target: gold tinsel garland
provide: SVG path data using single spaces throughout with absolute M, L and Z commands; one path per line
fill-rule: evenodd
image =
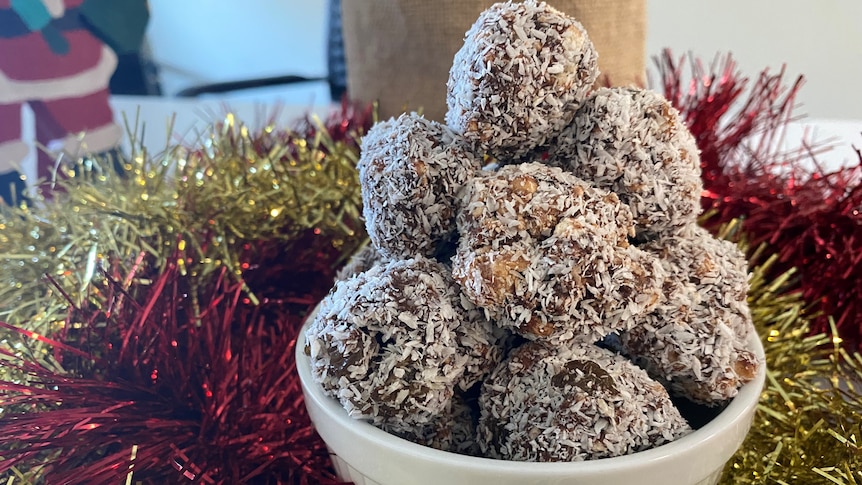
M 753 269 L 749 299 L 753 320 L 763 343 L 766 357 L 767 379 L 751 429 L 744 443 L 725 468 L 721 484 L 806 484 L 829 483 L 844 485 L 862 484 L 862 355 L 850 353 L 841 346 L 841 338 L 833 329 L 833 335 L 821 334 L 810 336 L 809 322 L 815 316 L 806 311 L 809 304 L 801 299 L 798 293 L 787 293 L 788 282 L 793 276 L 792 271 L 773 281 L 763 279 L 778 256 L 774 256 Z
M 337 249 L 347 255 L 365 238 L 358 227 L 360 194 L 355 174 L 356 148 L 348 142 L 331 140 L 322 129 L 310 141 L 276 136 L 273 126 L 253 134 L 230 116 L 215 127 L 199 149 L 174 147 L 152 158 L 139 150 L 126 163 L 125 178 L 98 170 L 98 161 L 90 160 L 75 173 L 87 174 L 62 183 L 66 193 L 53 201 L 38 201 L 32 208 L 0 210 L 0 320 L 35 334 L 53 335 L 65 326 L 68 307 L 67 297 L 83 302 L 111 261 L 162 268 L 177 245 L 190 247 L 197 258 L 180 262 L 186 271 L 202 276 L 226 267 L 240 278 L 244 270 L 240 248 L 242 242 L 278 239 L 289 242 L 308 229 L 335 232 Z M 860 451 L 862 404 L 862 357 L 843 351 L 838 334 L 807 337 L 809 318 L 806 302 L 786 291 L 792 272 L 773 282 L 762 278 L 774 260 L 770 259 L 753 268 L 750 302 L 754 320 L 765 347 L 769 377 L 749 437 L 727 467 L 721 483 L 815 483 L 862 484 Z M 21 338 L 20 333 L 0 330 L 0 346 L 16 359 L 35 360 L 59 370 L 50 350 L 39 339 Z M 22 377 L 0 361 L 0 380 L 21 383 Z M 9 483 L 29 483 L 28 476 L 38 475 L 38 470 L 9 476 Z M 201 246 L 201 240 L 217 242 Z
M 347 257 L 366 240 L 361 220 L 361 196 L 355 167 L 360 133 L 344 133 L 335 140 L 321 121 L 306 122 L 301 133 L 276 129 L 271 125 L 253 133 L 230 113 L 193 147 L 173 146 L 153 156 L 133 142 L 133 151 L 119 175 L 109 168 L 115 161 L 90 157 L 77 161 L 55 184 L 60 191 L 53 200 L 38 199 L 23 207 L 0 207 L 0 321 L 32 333 L 30 337 L 0 327 L 0 350 L 5 349 L 16 359 L 27 359 L 62 372 L 49 347 L 34 335 L 52 336 L 81 322 L 66 322 L 70 300 L 77 306 L 98 288 L 109 265 L 124 265 L 113 272 L 130 275 L 132 267 L 142 265 L 157 271 L 163 269 L 176 248 L 196 256 L 178 261 L 182 271 L 203 279 L 225 267 L 240 280 L 249 266 L 242 260 L 246 242 L 274 241 L 285 251 L 309 230 L 332 239 L 332 251 Z M 0 381 L 21 383 L 23 379 L 19 371 L 1 362 L 12 357 L 0 355 Z M 253 302 L 257 297 L 247 287 L 247 295 Z

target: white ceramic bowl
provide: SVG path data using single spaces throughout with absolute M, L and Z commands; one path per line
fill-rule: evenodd
M 749 429 L 765 379 L 764 365 L 755 379 L 743 387 L 731 403 L 718 416 L 696 431 L 673 442 L 645 451 L 626 456 L 571 463 L 541 463 L 505 461 L 465 456 L 425 447 L 391 435 L 365 422 L 352 419 L 345 412 L 338 401 L 325 395 L 321 387 L 312 380 L 309 357 L 304 354 L 305 326 L 296 344 L 296 361 L 308 411 L 314 426 L 329 448 L 339 478 L 360 485 L 619 485 L 715 485 L 725 464 L 741 444 Z M 748 347 L 762 360 L 764 355 L 762 343 L 753 334 Z

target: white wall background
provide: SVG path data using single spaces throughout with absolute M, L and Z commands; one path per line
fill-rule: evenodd
M 732 52 L 744 74 L 754 76 L 767 67 L 777 71 L 785 63 L 789 82 L 802 73 L 806 80 L 799 97 L 800 111 L 814 118 L 862 119 L 862 0 L 728 0 L 708 2 L 695 0 L 649 0 L 649 28 L 647 52 L 654 55 L 666 46 L 681 54 L 690 51 L 709 62 L 717 52 Z
M 767 66 L 777 70 L 786 63 L 789 80 L 801 73 L 808 79 L 799 97 L 803 104 L 800 111 L 813 118 L 862 120 L 862 0 L 728 0 L 708 2 L 693 0 L 650 0 L 648 8 L 649 29 L 647 51 L 652 56 L 668 46 L 680 54 L 691 52 L 708 62 L 718 53 L 732 52 L 744 74 L 754 76 Z M 148 37 L 156 59 L 162 67 L 162 85 L 168 95 L 188 86 L 212 82 L 286 74 L 326 75 L 325 51 L 327 0 L 150 0 L 152 16 Z M 323 104 L 329 101 L 325 85 L 305 85 L 292 88 L 241 93 L 231 97 L 249 100 L 281 100 L 286 103 Z

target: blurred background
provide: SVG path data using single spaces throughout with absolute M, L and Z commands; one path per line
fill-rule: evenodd
M 792 0 L 753 2 L 749 0 L 725 0 L 721 2 L 695 2 L 684 0 L 650 0 L 647 5 L 647 56 L 652 57 L 666 47 L 681 55 L 690 52 L 709 63 L 717 53 L 732 52 L 743 74 L 754 76 L 767 67 L 777 70 L 785 63 L 789 79 L 803 73 L 807 81 L 800 94 L 801 112 L 818 119 L 862 119 L 862 96 L 858 87 L 862 74 L 862 0 Z M 195 87 L 231 81 L 296 75 L 311 78 L 326 78 L 328 74 L 327 57 L 329 0 L 247 0 L 240 2 L 205 0 L 150 0 L 151 16 L 147 38 L 162 94 L 170 96 Z M 323 105 L 330 102 L 329 83 L 324 81 L 231 91 L 218 96 L 226 99 L 306 105 Z

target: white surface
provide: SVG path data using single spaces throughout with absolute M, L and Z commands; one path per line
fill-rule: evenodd
M 801 92 L 802 112 L 819 119 L 862 119 L 862 99 L 857 85 L 862 77 L 862 3 L 858 0 L 771 0 L 756 2 L 749 0 L 726 0 L 719 2 L 680 0 L 648 0 L 647 55 L 657 55 L 667 46 L 680 54 L 691 52 L 708 62 L 719 52 L 733 52 L 744 74 L 753 77 L 766 67 L 776 70 L 786 63 L 789 80 L 802 72 L 808 79 Z M 246 0 L 242 2 L 223 0 L 150 0 L 152 16 L 148 33 L 154 56 L 161 66 L 165 92 L 171 94 L 187 86 L 220 81 L 280 74 L 297 74 L 321 76 L 326 74 L 326 37 L 328 0 Z M 311 99 L 324 104 L 329 95 L 319 87 L 269 92 L 287 102 L 305 104 Z
M 754 381 L 743 387 L 731 403 L 719 416 L 702 428 L 674 442 L 649 450 L 626 456 L 575 463 L 535 463 L 513 462 L 470 457 L 427 448 L 393 436 L 364 422 L 351 419 L 337 401 L 324 395 L 322 389 L 311 379 L 310 360 L 304 353 L 306 325 L 300 333 L 296 347 L 297 366 L 309 414 L 318 432 L 336 456 L 334 461 L 341 478 L 368 485 L 520 485 L 532 483 L 546 485 L 612 485 L 627 484 L 650 485 L 712 485 L 717 482 L 724 464 L 740 445 L 748 431 L 765 379 L 765 370 L 762 366 Z M 764 355 L 762 346 L 756 335 L 752 335 L 749 348 L 762 360 Z

